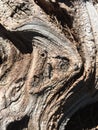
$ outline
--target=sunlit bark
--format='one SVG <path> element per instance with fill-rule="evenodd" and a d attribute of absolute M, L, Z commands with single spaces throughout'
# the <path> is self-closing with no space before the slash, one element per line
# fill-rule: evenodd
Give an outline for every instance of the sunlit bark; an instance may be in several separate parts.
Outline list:
<path fill-rule="evenodd" d="M 88 1 L 81 0 L 67 1 L 37 0 L 25 0 L 27 1 L 19 0 L 14 1 L 12 0 L 5 0 L 4 2 L 0 0 L 0 65 L 0 130 L 65 130 L 67 123 L 73 114 L 80 108 L 86 105 L 97 101 L 98 99 L 98 56 L 97 52 L 98 48 L 98 21 L 97 2 Z"/>

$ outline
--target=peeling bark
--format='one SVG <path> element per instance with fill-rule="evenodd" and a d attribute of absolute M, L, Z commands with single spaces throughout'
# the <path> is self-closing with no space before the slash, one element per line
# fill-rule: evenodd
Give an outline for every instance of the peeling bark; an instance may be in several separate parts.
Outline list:
<path fill-rule="evenodd" d="M 48 0 L 50 1 L 42 0 L 25 0 L 27 1 L 19 0 L 14 1 L 8 0 L 4 2 L 0 0 L 0 17 L 1 21 L 0 28 L 0 130 L 19 130 L 17 129 L 25 130 L 65 130 L 67 123 L 70 119 L 73 114 L 80 108 L 97 101 L 98 97 L 97 89 L 98 87 L 98 56 L 97 52 L 98 48 L 98 19 L 97 4 L 96 2 L 83 0 L 79 1 L 56 1 Z"/>

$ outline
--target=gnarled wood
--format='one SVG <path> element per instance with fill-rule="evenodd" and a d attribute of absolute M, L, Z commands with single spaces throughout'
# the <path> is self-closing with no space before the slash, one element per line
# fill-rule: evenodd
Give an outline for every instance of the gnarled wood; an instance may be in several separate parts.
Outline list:
<path fill-rule="evenodd" d="M 98 24 L 94 25 L 93 21 L 92 16 L 97 18 L 97 12 L 94 3 L 91 1 L 82 0 L 80 1 L 66 1 L 65 3 L 62 1 L 52 1 L 38 0 L 34 1 L 28 0 L 25 3 L 21 0 L 16 2 L 6 1 L 6 5 L 1 0 L 0 2 L 4 9 L 10 9 L 9 10 L 4 17 L 4 11 L 0 9 L 1 16 L 0 33 L 0 130 L 7 130 L 17 129 L 26 130 L 62 130 L 66 129 L 66 125 L 69 120 L 74 113 L 80 108 L 86 105 L 94 102 L 98 100 L 97 86 L 98 82 L 97 80 L 98 75 L 97 52 L 96 53 L 97 47 L 98 30 L 96 27 Z M 93 14 L 92 15 L 90 9 L 92 9 Z M 10 16 L 9 18 L 6 16 Z M 12 23 L 8 22 L 11 21 Z"/>

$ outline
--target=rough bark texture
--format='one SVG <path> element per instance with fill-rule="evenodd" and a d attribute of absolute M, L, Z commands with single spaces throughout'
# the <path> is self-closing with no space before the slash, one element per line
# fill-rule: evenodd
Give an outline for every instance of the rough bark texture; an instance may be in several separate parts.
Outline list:
<path fill-rule="evenodd" d="M 98 101 L 98 52 L 98 6 L 97 1 L 85 0 L 76 0 L 72 1 L 54 0 L 11 0 L 0 0 L 0 65 L 0 130 L 65 130 L 67 123 L 71 117 L 79 108 L 83 107 L 88 104 Z"/>

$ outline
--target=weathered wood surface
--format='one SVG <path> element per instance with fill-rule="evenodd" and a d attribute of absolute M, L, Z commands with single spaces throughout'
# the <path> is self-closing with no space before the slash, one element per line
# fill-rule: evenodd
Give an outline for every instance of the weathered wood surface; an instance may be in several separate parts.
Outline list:
<path fill-rule="evenodd" d="M 9 0 L 4 1 L 0 0 L 0 65 L 0 130 L 33 130 L 66 130 L 66 125 L 72 115 L 80 108 L 84 106 L 93 102 L 98 101 L 98 64 L 98 21 L 97 2 L 89 0 L 71 1 L 72 0 L 63 2 L 63 1 L 27 0 L 26 1 L 20 0 L 13 1 Z"/>

